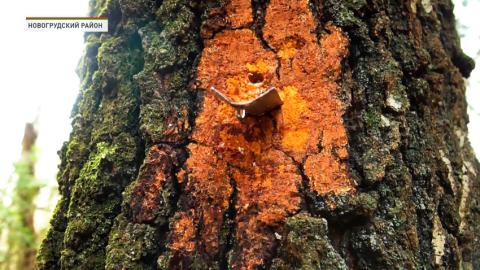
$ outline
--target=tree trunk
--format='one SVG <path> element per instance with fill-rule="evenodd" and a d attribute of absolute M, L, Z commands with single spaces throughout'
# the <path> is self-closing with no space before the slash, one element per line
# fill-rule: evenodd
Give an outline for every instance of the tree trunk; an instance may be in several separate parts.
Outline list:
<path fill-rule="evenodd" d="M 78 68 L 82 83 L 80 96 L 73 111 L 73 133 L 61 152 L 62 161 L 58 178 L 62 197 L 38 256 L 40 269 L 458 269 L 480 269 L 480 204 L 479 167 L 468 141 L 464 78 L 473 70 L 473 62 L 460 50 L 451 0 L 369 1 L 300 0 L 164 1 L 92 0 L 92 15 L 110 16 L 110 34 L 87 34 L 86 54 Z M 208 91 L 212 86 L 234 100 L 246 100 L 271 87 L 275 87 L 283 101 L 283 106 L 263 115 L 236 119 L 235 110 Z"/>
<path fill-rule="evenodd" d="M 15 186 L 10 195 L 11 201 L 6 214 L 9 216 L 8 229 L 8 238 L 7 249 L 5 264 L 0 266 L 1 269 L 12 269 L 17 270 L 22 269 L 35 269 L 36 263 L 36 259 L 37 235 L 34 224 L 34 215 L 36 208 L 35 199 L 39 192 L 40 185 L 35 177 L 36 152 L 34 148 L 38 134 L 34 127 L 34 123 L 26 123 L 22 143 L 22 155 L 20 160 L 15 163 Z"/>

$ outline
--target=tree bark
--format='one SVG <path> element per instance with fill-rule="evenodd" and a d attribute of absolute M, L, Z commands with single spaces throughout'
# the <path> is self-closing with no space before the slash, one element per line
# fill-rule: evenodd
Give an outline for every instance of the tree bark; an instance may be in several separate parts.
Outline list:
<path fill-rule="evenodd" d="M 460 49 L 451 2 L 447 0 L 406 1 L 262 0 L 203 1 L 171 0 L 157 1 L 95 0 L 90 2 L 92 15 L 108 16 L 110 20 L 109 34 L 86 34 L 86 52 L 78 70 L 82 82 L 80 95 L 72 113 L 74 131 L 60 153 L 62 161 L 58 178 L 61 196 L 49 231 L 37 257 L 41 269 L 480 269 L 479 167 L 468 141 L 464 77 L 468 77 L 475 64 Z M 284 101 L 281 107 L 263 115 L 237 119 L 234 110 L 207 91 L 212 86 L 231 98 L 245 100 L 273 85 Z"/>
<path fill-rule="evenodd" d="M 34 149 L 38 134 L 34 127 L 34 123 L 26 123 L 22 143 L 22 152 L 21 159 L 14 164 L 16 177 L 15 182 L 15 186 L 10 196 L 11 202 L 8 208 L 8 215 L 10 219 L 8 223 L 8 248 L 2 269 L 35 269 L 36 263 L 36 257 L 37 235 L 34 224 L 34 213 L 36 208 L 35 199 L 39 192 L 40 185 L 35 177 L 35 172 L 36 154 Z"/>

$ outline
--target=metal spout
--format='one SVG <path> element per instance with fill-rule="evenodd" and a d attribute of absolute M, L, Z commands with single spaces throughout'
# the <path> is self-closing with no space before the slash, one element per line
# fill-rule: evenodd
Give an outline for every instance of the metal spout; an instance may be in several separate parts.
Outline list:
<path fill-rule="evenodd" d="M 258 116 L 262 115 L 282 105 L 283 103 L 275 87 L 272 87 L 267 90 L 259 95 L 253 100 L 236 102 L 227 97 L 222 93 L 213 87 L 209 88 L 217 98 L 233 107 L 236 111 L 236 116 L 240 119 L 244 119 L 247 115 Z"/>

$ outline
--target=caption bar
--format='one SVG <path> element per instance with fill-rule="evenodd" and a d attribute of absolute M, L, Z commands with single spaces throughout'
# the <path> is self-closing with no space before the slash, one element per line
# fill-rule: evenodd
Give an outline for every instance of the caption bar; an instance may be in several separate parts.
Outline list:
<path fill-rule="evenodd" d="M 108 17 L 26 17 L 26 27 L 28 31 L 69 31 L 92 32 L 108 32 Z"/>

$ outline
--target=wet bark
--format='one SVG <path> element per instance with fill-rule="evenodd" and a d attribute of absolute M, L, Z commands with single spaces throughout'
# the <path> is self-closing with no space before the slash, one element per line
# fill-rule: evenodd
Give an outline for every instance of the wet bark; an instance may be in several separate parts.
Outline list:
<path fill-rule="evenodd" d="M 62 161 L 58 176 L 61 198 L 38 256 L 39 269 L 476 269 L 480 268 L 479 167 L 468 141 L 464 77 L 468 77 L 475 64 L 460 49 L 453 13 L 453 6 L 449 0 L 412 1 L 279 1 L 203 1 L 169 0 L 159 1 L 91 1 L 91 14 L 110 17 L 109 34 L 86 34 L 86 51 L 78 69 L 82 82 L 80 94 L 72 113 L 73 133 L 60 152 Z M 281 108 L 260 117 L 249 117 L 244 123 L 236 119 L 232 110 L 204 90 L 214 85 L 230 94 L 263 86 L 277 86 L 284 101 Z"/>

